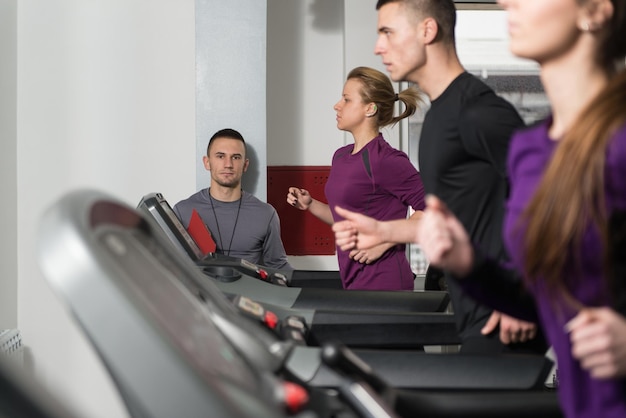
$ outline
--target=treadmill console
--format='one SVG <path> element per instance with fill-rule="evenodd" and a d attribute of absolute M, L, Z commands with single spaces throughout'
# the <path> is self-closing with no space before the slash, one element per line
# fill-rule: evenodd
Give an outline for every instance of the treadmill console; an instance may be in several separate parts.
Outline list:
<path fill-rule="evenodd" d="M 169 204 L 161 193 L 151 193 L 143 197 L 137 207 L 141 211 L 148 215 L 156 221 L 167 237 L 176 247 L 184 252 L 208 274 L 221 281 L 228 277 L 216 272 L 215 266 L 226 265 L 252 277 L 281 286 L 287 286 L 288 278 L 281 271 L 268 271 L 276 269 L 269 269 L 239 258 L 230 257 L 226 255 L 215 253 L 204 254 L 197 244 L 184 227 Z M 236 280 L 235 276 L 230 276 L 230 281 Z"/>

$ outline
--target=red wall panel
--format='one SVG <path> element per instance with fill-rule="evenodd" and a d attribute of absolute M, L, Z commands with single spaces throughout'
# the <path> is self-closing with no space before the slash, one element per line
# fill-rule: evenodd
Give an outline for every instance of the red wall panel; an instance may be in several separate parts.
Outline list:
<path fill-rule="evenodd" d="M 281 223 L 281 237 L 288 255 L 331 255 L 335 253 L 334 235 L 330 226 L 321 221 L 307 211 L 302 211 L 287 204 L 286 197 L 290 186 L 307 189 L 314 198 L 323 202 L 327 203 L 324 192 L 324 187 L 330 171 L 330 166 L 267 166 L 267 182 L 268 186 L 267 195 L 268 202 L 277 210 Z"/>

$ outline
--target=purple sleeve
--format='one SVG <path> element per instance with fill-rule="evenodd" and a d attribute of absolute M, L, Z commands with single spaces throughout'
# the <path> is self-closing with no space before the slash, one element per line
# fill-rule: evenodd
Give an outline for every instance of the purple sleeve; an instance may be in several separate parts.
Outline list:
<path fill-rule="evenodd" d="M 375 180 L 379 185 L 387 190 L 405 204 L 412 207 L 416 211 L 425 209 L 425 205 L 424 201 L 425 193 L 420 174 L 404 153 L 398 152 L 382 158 L 384 160 L 380 162 L 382 170 L 378 170 L 378 176 Z"/>

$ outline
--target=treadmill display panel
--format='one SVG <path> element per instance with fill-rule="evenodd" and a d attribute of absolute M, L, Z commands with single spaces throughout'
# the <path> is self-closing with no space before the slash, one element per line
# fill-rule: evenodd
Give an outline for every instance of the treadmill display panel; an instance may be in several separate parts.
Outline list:
<path fill-rule="evenodd" d="M 191 256 L 195 262 L 204 258 L 204 254 L 197 244 L 186 230 L 168 202 L 164 199 L 160 193 L 155 193 L 141 200 L 138 206 L 138 208 L 147 212 L 163 227 L 162 229 L 169 235 L 171 240 L 178 243 L 189 256 Z"/>
<path fill-rule="evenodd" d="M 121 284 L 127 287 L 136 304 L 149 313 L 148 317 L 156 323 L 157 327 L 167 334 L 169 342 L 210 382 L 218 376 L 220 380 L 234 380 L 237 385 L 255 392 L 255 383 L 259 379 L 252 372 L 250 368 L 218 330 L 213 322 L 210 309 L 186 288 L 179 279 L 186 275 L 171 259 L 169 255 L 138 229 L 132 233 L 108 227 L 100 231 L 100 241 L 122 267 L 124 278 Z"/>

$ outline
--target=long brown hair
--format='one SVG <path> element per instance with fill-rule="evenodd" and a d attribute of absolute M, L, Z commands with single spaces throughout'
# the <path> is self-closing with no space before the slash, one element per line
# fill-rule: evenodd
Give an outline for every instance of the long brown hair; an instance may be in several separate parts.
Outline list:
<path fill-rule="evenodd" d="M 613 0 L 614 15 L 601 34 L 601 45 L 598 49 L 596 60 L 612 77 L 608 85 L 581 113 L 580 117 L 559 142 L 535 194 L 521 218 L 527 225 L 524 236 L 525 265 L 524 272 L 527 279 L 532 283 L 541 277 L 552 292 L 559 292 L 572 302 L 572 295 L 567 291 L 563 276 L 564 270 L 572 255 L 580 253 L 583 235 L 590 224 L 598 231 L 602 241 L 603 266 L 607 277 L 611 272 L 609 245 L 608 214 L 605 206 L 604 175 L 607 147 L 613 133 L 626 122 L 626 72 L 623 68 L 626 51 L 626 0 Z M 577 265 L 573 264 L 575 274 Z"/>
<path fill-rule="evenodd" d="M 525 235 L 525 274 L 531 281 L 536 280 L 539 276 L 543 277 L 551 289 L 563 289 L 562 274 L 571 251 L 579 250 L 583 234 L 590 221 L 597 229 L 602 239 L 605 262 L 605 270 L 609 271 L 607 248 L 608 233 L 604 191 L 604 170 L 607 145 L 612 133 L 620 126 L 626 122 L 626 70 L 622 72 L 589 106 L 569 132 L 561 139 L 547 168 L 540 184 L 524 215 L 528 223 Z"/>

